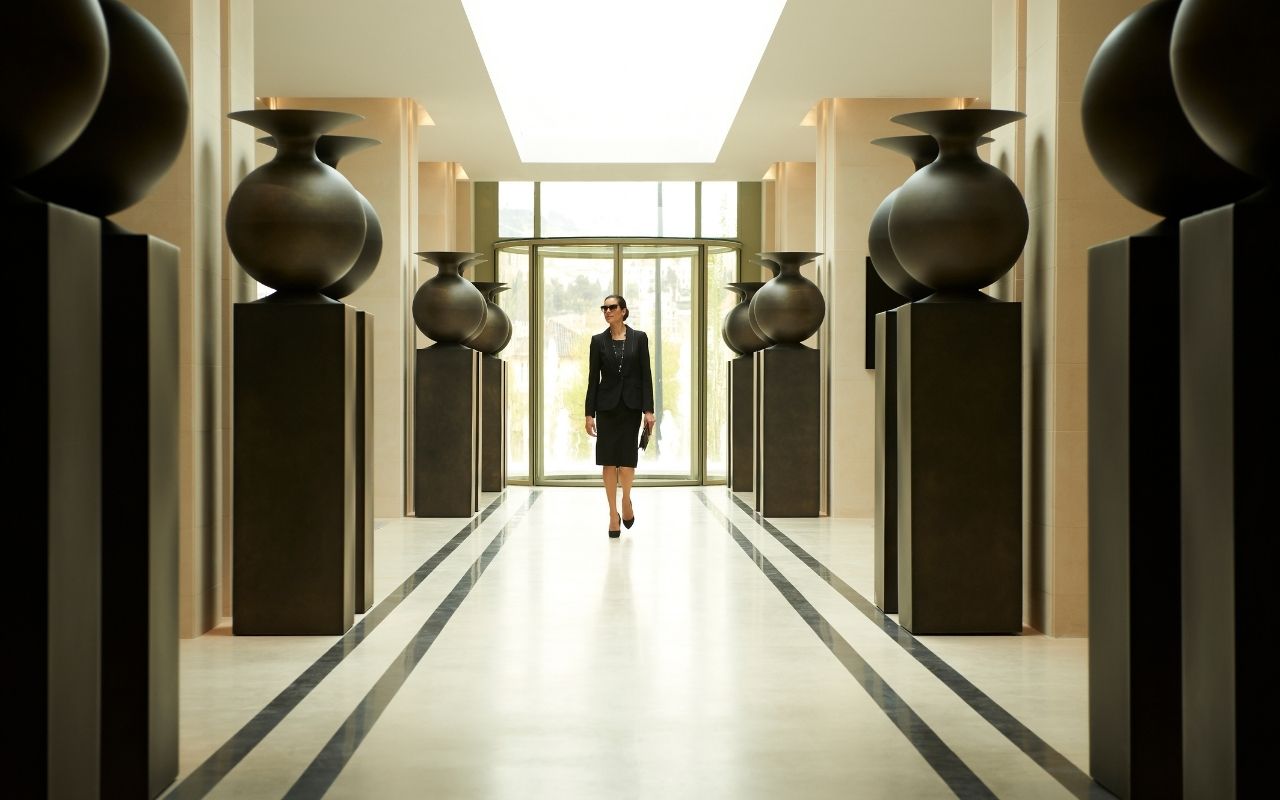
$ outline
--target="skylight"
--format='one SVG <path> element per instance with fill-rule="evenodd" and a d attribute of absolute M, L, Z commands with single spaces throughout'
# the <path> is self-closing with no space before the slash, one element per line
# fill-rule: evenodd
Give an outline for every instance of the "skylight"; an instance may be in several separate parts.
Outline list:
<path fill-rule="evenodd" d="M 521 159 L 527 163 L 714 163 L 783 8 L 786 0 L 461 0 Z"/>

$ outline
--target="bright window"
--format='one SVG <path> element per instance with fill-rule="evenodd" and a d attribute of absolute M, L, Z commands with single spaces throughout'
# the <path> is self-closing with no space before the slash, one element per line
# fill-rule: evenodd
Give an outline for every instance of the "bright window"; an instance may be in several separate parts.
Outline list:
<path fill-rule="evenodd" d="M 709 238 L 735 238 L 737 234 L 737 182 L 720 182 L 702 182 L 701 187 L 701 236 Z"/>
<path fill-rule="evenodd" d="M 613 236 L 638 236 L 692 237 L 694 233 L 694 186 L 692 182 L 545 182 L 540 184 L 541 198 L 541 237 Z"/>
<path fill-rule="evenodd" d="M 534 182 L 513 182 L 505 181 L 499 183 L 498 191 L 499 203 L 499 236 L 503 238 L 530 238 L 536 235 L 534 223 Z"/>

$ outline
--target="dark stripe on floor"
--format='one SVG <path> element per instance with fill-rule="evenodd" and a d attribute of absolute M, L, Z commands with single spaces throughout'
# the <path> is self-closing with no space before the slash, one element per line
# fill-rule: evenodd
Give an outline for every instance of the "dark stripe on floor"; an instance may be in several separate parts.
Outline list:
<path fill-rule="evenodd" d="M 509 530 L 519 520 L 541 493 L 535 489 L 522 509 L 509 520 L 386 670 L 285 795 L 285 800 L 322 797 L 333 784 L 378 720 L 498 553 L 507 539 Z"/>
<path fill-rule="evenodd" d="M 197 800 L 204 797 L 262 741 L 327 676 L 364 641 L 395 608 L 429 577 L 436 568 L 480 527 L 489 516 L 505 504 L 508 494 L 504 492 L 472 519 L 385 598 L 366 614 L 344 635 L 206 760 L 175 787 L 167 796 L 170 800 Z"/>
<path fill-rule="evenodd" d="M 905 650 L 984 719 L 1076 797 L 1081 799 L 1114 800 L 1114 796 L 1027 727 L 882 611 L 770 522 L 730 491 L 732 501 L 761 528 L 774 538 Z"/>
<path fill-rule="evenodd" d="M 699 498 L 710 511 L 724 522 L 726 529 L 754 564 L 759 568 L 827 647 L 937 774 L 960 799 L 996 797 L 983 782 L 937 734 L 825 619 L 788 579 L 768 560 L 727 516 L 713 505 L 703 492 L 698 491 Z"/>

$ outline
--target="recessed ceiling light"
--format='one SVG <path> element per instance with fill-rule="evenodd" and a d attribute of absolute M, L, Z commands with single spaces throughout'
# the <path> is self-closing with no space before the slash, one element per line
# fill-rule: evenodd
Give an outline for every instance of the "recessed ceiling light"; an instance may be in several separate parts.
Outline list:
<path fill-rule="evenodd" d="M 527 163 L 714 163 L 785 4 L 783 0 L 461 0 L 521 159 Z"/>

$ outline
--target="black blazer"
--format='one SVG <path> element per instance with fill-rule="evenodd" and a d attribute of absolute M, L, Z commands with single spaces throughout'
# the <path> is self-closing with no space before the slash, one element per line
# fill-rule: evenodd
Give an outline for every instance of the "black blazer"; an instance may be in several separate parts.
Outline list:
<path fill-rule="evenodd" d="M 585 416 L 594 417 L 597 410 L 611 410 L 622 404 L 629 408 L 649 412 L 654 412 L 654 394 L 647 334 L 627 327 L 621 376 L 618 372 L 618 364 L 613 351 L 610 330 L 606 330 L 593 336 L 590 343 L 588 383 L 585 404 Z"/>

